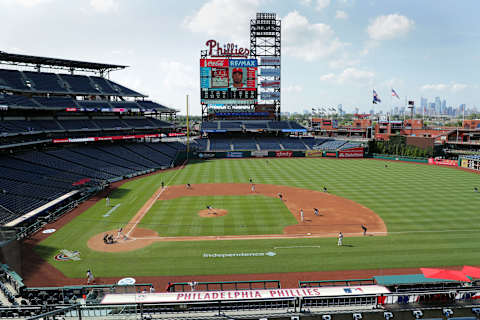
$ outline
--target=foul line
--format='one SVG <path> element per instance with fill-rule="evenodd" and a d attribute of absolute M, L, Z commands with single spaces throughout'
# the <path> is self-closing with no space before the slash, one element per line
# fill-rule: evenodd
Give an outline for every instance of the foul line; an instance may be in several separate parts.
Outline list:
<path fill-rule="evenodd" d="M 120 203 L 116 205 L 112 208 L 105 214 L 104 213 L 103 217 L 109 217 L 111 213 L 112 213 L 122 204 Z"/>
<path fill-rule="evenodd" d="M 167 188 L 170 183 L 185 166 L 186 161 L 170 179 L 167 183 L 164 188 L 160 187 L 155 193 L 159 192 L 158 193 L 155 197 L 153 201 L 147 206 L 144 212 L 137 220 L 133 225 L 130 230 L 126 233 L 126 237 L 129 237 L 131 232 L 135 229 L 138 224 L 143 218 L 160 196 Z"/>
<path fill-rule="evenodd" d="M 283 249 L 300 248 L 320 248 L 320 246 L 286 246 L 284 247 L 273 247 L 273 249 Z"/>

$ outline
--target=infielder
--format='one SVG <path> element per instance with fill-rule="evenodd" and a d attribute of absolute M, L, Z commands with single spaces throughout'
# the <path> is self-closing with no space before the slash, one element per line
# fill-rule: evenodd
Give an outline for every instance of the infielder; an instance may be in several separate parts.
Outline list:
<path fill-rule="evenodd" d="M 361 229 L 362 227 L 363 232 L 363 236 L 366 236 L 367 228 L 366 226 L 362 224 Z"/>
<path fill-rule="evenodd" d="M 251 186 L 251 192 L 255 192 L 255 186 L 253 183 Z"/>
<path fill-rule="evenodd" d="M 319 210 L 316 208 L 314 208 L 314 214 L 315 216 L 319 216 Z"/>
<path fill-rule="evenodd" d="M 303 209 L 300 209 L 300 212 L 301 222 L 304 222 L 304 214 Z"/>
<path fill-rule="evenodd" d="M 344 245 L 343 244 L 343 236 L 342 232 L 339 232 L 338 237 L 338 241 L 337 245 L 340 246 Z"/>

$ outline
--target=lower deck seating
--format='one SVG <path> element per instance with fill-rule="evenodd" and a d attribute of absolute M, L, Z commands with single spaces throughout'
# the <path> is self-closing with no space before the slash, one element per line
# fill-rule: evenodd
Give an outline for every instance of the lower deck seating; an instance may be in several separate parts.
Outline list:
<path fill-rule="evenodd" d="M 53 150 L 37 151 L 31 151 L 0 157 L 0 225 L 5 224 L 73 190 L 81 188 L 76 186 L 81 180 L 89 186 L 102 184 L 106 180 L 117 180 L 150 170 L 171 166 L 178 152 L 183 146 L 179 143 L 132 143 L 128 144 L 114 144 L 75 146 Z"/>

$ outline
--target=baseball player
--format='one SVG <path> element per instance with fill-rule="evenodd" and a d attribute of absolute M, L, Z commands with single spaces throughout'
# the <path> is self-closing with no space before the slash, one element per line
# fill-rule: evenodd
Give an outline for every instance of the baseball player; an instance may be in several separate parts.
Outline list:
<path fill-rule="evenodd" d="M 214 212 L 214 208 L 210 205 L 208 205 L 205 207 L 209 210 L 209 214 L 212 213 L 215 215 L 216 215 L 216 212 Z"/>
<path fill-rule="evenodd" d="M 252 184 L 251 187 L 251 192 L 255 192 L 255 184 Z"/>
<path fill-rule="evenodd" d="M 304 214 L 303 209 L 300 209 L 300 212 L 301 222 L 304 222 Z"/>
<path fill-rule="evenodd" d="M 87 285 L 93 284 L 95 281 L 93 274 L 90 269 L 88 269 L 86 274 L 87 276 Z"/>
<path fill-rule="evenodd" d="M 190 283 L 189 281 L 190 288 L 191 286 L 191 291 L 195 291 L 196 285 L 197 287 L 197 282 L 195 281 L 191 281 Z"/>
<path fill-rule="evenodd" d="M 281 201 L 283 201 L 283 197 L 282 193 L 278 193 L 278 196 Z"/>
<path fill-rule="evenodd" d="M 340 246 L 344 245 L 343 244 L 343 236 L 342 232 L 339 232 L 338 237 L 338 241 L 337 245 Z"/>
<path fill-rule="evenodd" d="M 189 183 L 186 184 L 186 189 L 192 189 L 191 184 Z"/>
<path fill-rule="evenodd" d="M 319 210 L 316 208 L 314 208 L 314 214 L 315 216 L 319 216 Z"/>
<path fill-rule="evenodd" d="M 110 207 L 110 199 L 108 195 L 106 197 L 106 207 Z"/>
<path fill-rule="evenodd" d="M 366 226 L 362 224 L 361 227 L 363 231 L 363 236 L 366 236 L 367 228 Z"/>
<path fill-rule="evenodd" d="M 326 192 L 324 193 L 328 192 L 326 186 L 323 186 L 323 192 Z"/>
<path fill-rule="evenodd" d="M 120 239 L 122 235 L 123 227 L 120 227 L 117 232 L 117 236 L 116 239 Z"/>
<path fill-rule="evenodd" d="M 162 190 L 164 187 L 164 182 L 162 180 L 161 184 Z"/>

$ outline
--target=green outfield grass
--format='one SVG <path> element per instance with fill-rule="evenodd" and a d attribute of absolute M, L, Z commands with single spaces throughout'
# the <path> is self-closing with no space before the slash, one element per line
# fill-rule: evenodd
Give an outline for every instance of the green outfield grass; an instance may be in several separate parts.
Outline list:
<path fill-rule="evenodd" d="M 289 225 L 296 224 L 296 220 L 281 200 L 261 195 L 249 195 L 247 196 L 207 196 L 183 197 L 171 200 L 157 201 L 138 226 L 155 230 L 162 236 L 200 236 L 223 235 L 278 234 L 283 233 L 283 228 Z M 228 209 L 228 215 L 212 218 L 203 218 L 198 215 L 198 211 L 206 209 L 206 205 L 210 205 L 214 208 Z"/>
<path fill-rule="evenodd" d="M 480 261 L 480 249 L 477 244 L 480 239 L 480 194 L 472 192 L 475 186 L 480 187 L 480 175 L 450 168 L 395 162 L 387 162 L 370 160 L 298 159 L 256 159 L 238 160 L 218 160 L 192 164 L 179 171 L 169 171 L 126 183 L 112 194 L 111 206 L 120 205 L 108 217 L 103 217 L 109 210 L 103 201 L 98 203 L 38 245 L 35 251 L 69 277 L 83 277 L 87 268 L 92 268 L 97 276 L 158 275 L 187 275 L 336 270 L 476 264 Z M 162 181 L 168 184 L 238 182 L 247 184 L 250 177 L 257 183 L 287 185 L 320 191 L 325 184 L 331 193 L 353 200 L 375 211 L 386 223 L 389 233 L 386 237 L 369 237 L 345 238 L 346 247 L 338 248 L 335 239 L 321 239 L 171 242 L 155 243 L 143 249 L 127 253 L 102 253 L 89 250 L 85 242 L 93 235 L 125 225 L 160 185 Z M 207 228 L 191 228 L 197 218 L 194 213 L 205 206 L 205 198 L 197 202 L 189 196 L 183 204 L 181 198 L 156 204 L 141 223 L 160 231 L 178 235 L 190 235 L 194 232 L 209 232 L 222 229 L 214 222 Z M 60 249 L 79 250 L 82 260 L 75 262 L 58 262 L 53 259 Z M 274 252 L 275 256 L 207 258 L 203 254 L 240 253 L 261 253 Z M 248 210 L 250 197 L 245 195 L 243 203 L 228 199 L 233 205 L 232 210 Z M 222 228 L 232 233 L 242 222 L 234 219 L 235 229 Z M 177 211 L 163 209 L 175 207 L 175 201 L 179 201 Z M 291 222 L 275 221 L 276 227 Z M 193 216 L 193 220 L 184 219 L 187 215 Z M 271 199 L 275 205 L 283 205 Z M 248 232 L 256 233 L 255 227 Z"/>

